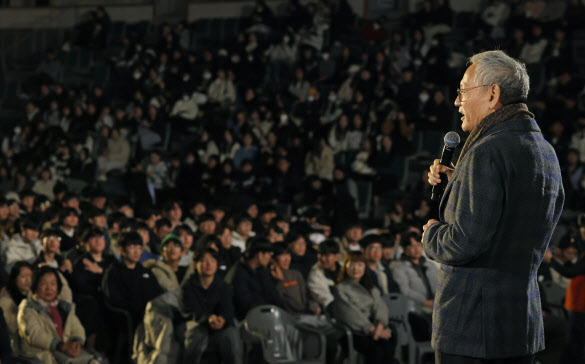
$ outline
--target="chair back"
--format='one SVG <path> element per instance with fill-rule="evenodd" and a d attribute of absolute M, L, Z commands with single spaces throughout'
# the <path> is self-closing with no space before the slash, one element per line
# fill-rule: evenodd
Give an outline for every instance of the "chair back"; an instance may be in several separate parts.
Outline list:
<path fill-rule="evenodd" d="M 292 362 L 297 360 L 293 352 L 290 338 L 299 337 L 298 332 L 294 327 L 294 321 L 292 317 L 283 310 L 275 306 L 269 305 L 262 305 L 253 308 L 247 314 L 243 326 L 244 330 L 260 340 L 263 349 L 264 359 L 272 363 L 288 362 Z"/>

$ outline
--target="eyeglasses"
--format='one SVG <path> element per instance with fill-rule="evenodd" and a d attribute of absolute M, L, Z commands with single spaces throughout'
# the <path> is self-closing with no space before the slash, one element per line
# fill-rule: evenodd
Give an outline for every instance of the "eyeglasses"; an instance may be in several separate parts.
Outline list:
<path fill-rule="evenodd" d="M 59 241 L 59 242 L 61 241 L 61 237 L 50 236 L 45 238 L 46 241 Z"/>
<path fill-rule="evenodd" d="M 478 86 L 465 89 L 457 89 L 457 94 L 460 101 L 464 101 L 462 99 L 462 94 L 463 94 L 471 90 L 482 87 L 491 86 L 489 85 L 482 85 Z"/>

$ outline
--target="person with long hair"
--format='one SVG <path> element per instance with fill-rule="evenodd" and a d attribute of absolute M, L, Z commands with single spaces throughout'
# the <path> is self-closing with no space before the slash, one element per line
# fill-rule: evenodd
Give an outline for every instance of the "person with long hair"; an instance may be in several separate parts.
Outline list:
<path fill-rule="evenodd" d="M 17 319 L 18 307 L 21 302 L 31 294 L 30 289 L 34 272 L 33 266 L 29 263 L 25 261 L 19 261 L 12 266 L 5 292 L 0 297 L 0 307 L 2 308 L 10 337 L 13 342 L 16 343 L 18 339 L 18 328 Z"/>
<path fill-rule="evenodd" d="M 396 338 L 389 326 L 389 311 L 382 299 L 381 294 L 369 275 L 365 274 L 367 265 L 366 257 L 358 251 L 348 253 L 343 261 L 334 292 L 335 299 L 331 308 L 331 315 L 351 328 L 353 336 L 354 348 L 365 356 L 365 364 L 386 362 L 393 358 L 396 345 Z"/>

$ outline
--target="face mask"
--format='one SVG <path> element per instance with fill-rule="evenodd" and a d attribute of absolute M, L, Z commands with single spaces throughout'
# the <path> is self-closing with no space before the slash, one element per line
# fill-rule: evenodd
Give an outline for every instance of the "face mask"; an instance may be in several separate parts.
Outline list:
<path fill-rule="evenodd" d="M 308 96 L 307 100 L 310 102 L 313 102 L 315 98 L 313 97 L 315 96 Z"/>
<path fill-rule="evenodd" d="M 183 77 L 183 81 L 186 82 L 190 79 L 190 75 L 189 74 L 185 74 Z"/>
<path fill-rule="evenodd" d="M 206 72 L 203 74 L 203 78 L 206 80 L 207 80 L 211 79 L 212 75 L 210 74 L 212 73 Z"/>
<path fill-rule="evenodd" d="M 133 75 L 133 77 L 136 81 L 137 80 L 141 78 L 141 73 L 137 72 L 136 71 Z"/>
<path fill-rule="evenodd" d="M 288 36 L 284 36 L 283 38 L 283 42 L 284 42 L 288 43 L 290 39 L 290 37 Z"/>
<path fill-rule="evenodd" d="M 424 103 L 428 101 L 430 97 L 427 93 L 421 93 L 419 96 L 419 100 Z"/>
<path fill-rule="evenodd" d="M 334 95 L 330 95 L 329 97 L 329 101 L 334 102 L 336 100 L 336 96 Z"/>
<path fill-rule="evenodd" d="M 282 114 L 280 117 L 280 122 L 282 123 L 286 123 L 288 119 L 287 115 L 286 114 Z"/>
<path fill-rule="evenodd" d="M 323 60 L 327 61 L 330 57 L 329 53 L 323 53 L 322 57 L 323 59 Z"/>
<path fill-rule="evenodd" d="M 254 58 L 252 55 L 248 55 L 248 61 L 251 62 L 255 59 Z"/>

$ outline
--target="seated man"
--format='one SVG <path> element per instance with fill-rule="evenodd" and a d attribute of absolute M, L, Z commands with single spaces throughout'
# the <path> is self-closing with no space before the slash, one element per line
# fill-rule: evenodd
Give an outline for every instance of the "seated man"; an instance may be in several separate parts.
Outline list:
<path fill-rule="evenodd" d="M 286 243 L 273 243 L 274 252 L 270 266 L 270 272 L 277 290 L 284 304 L 284 308 L 290 312 L 302 314 L 304 313 L 321 314 L 321 309 L 317 303 L 309 300 L 307 293 L 307 288 L 302 274 L 298 270 L 289 269 L 291 264 L 291 254 Z"/>
<path fill-rule="evenodd" d="M 122 262 L 117 262 L 111 265 L 107 270 L 104 276 L 105 284 L 105 294 L 113 306 L 117 307 L 129 312 L 131 316 L 134 329 L 142 320 L 146 305 L 151 300 L 164 292 L 158 283 L 155 277 L 149 269 L 145 268 L 139 263 L 139 259 L 142 252 L 142 239 L 138 233 L 134 232 L 128 232 L 123 235 L 119 244 L 122 256 Z"/>
<path fill-rule="evenodd" d="M 308 276 L 307 285 L 312 298 L 320 305 L 322 310 L 325 311 L 329 305 L 334 299 L 332 289 L 335 285 L 339 274 L 340 266 L 339 262 L 340 252 L 339 244 L 333 240 L 324 240 L 319 246 L 318 262 L 312 268 Z"/>
<path fill-rule="evenodd" d="M 394 279 L 391 271 L 381 263 L 383 247 L 381 237 L 376 234 L 372 234 L 366 236 L 360 240 L 360 244 L 363 250 L 367 263 L 366 272 L 382 294 L 393 293 L 400 293 L 400 288 Z"/>
<path fill-rule="evenodd" d="M 149 260 L 144 263 L 144 267 L 150 269 L 156 278 L 160 286 L 166 291 L 172 291 L 178 289 L 187 269 L 185 266 L 178 266 L 183 252 L 183 245 L 180 238 L 173 234 L 169 234 L 162 240 L 161 247 L 162 260 Z"/>
<path fill-rule="evenodd" d="M 231 284 L 234 294 L 234 303 L 237 319 L 240 320 L 244 319 L 248 311 L 252 308 L 260 305 L 269 304 L 285 307 L 274 285 L 271 280 L 269 272 L 266 268 L 270 261 L 273 248 L 271 243 L 265 238 L 254 237 L 248 240 L 244 258 L 235 264 L 228 272 L 225 279 L 228 284 Z"/>
<path fill-rule="evenodd" d="M 288 245 L 291 253 L 291 265 L 292 269 L 298 270 L 304 278 L 308 277 L 309 272 L 313 266 L 317 261 L 317 253 L 311 245 L 308 245 L 303 235 L 292 231 L 286 236 L 285 241 Z"/>
<path fill-rule="evenodd" d="M 439 270 L 432 262 L 428 261 L 422 256 L 423 248 L 420 234 L 413 232 L 404 233 L 401 239 L 401 245 L 404 251 L 401 257 L 401 264 L 396 267 L 394 271 L 394 275 L 402 293 L 419 305 L 419 312 L 409 313 L 409 321 L 411 325 L 414 338 L 418 341 L 426 341 L 431 339 L 431 314 L 433 307 L 434 297 L 437 286 Z"/>
<path fill-rule="evenodd" d="M 6 273 L 10 272 L 12 265 L 18 261 L 25 261 L 32 264 L 40 254 L 42 247 L 39 237 L 39 223 L 31 218 L 29 217 L 24 219 L 21 225 L 21 230 L 20 234 L 14 234 L 8 243 L 2 255 L 4 266 Z"/>
<path fill-rule="evenodd" d="M 210 347 L 215 347 L 221 358 L 222 363 L 236 363 L 241 354 L 239 352 L 239 339 L 238 332 L 234 325 L 234 310 L 231 289 L 224 281 L 218 280 L 215 276 L 218 266 L 218 259 L 217 252 L 210 248 L 198 250 L 195 258 L 196 272 L 188 278 L 181 287 L 181 293 L 179 301 L 182 313 L 186 316 L 190 316 L 192 321 L 187 322 L 187 331 L 185 339 L 184 363 L 199 363 L 205 350 Z"/>

